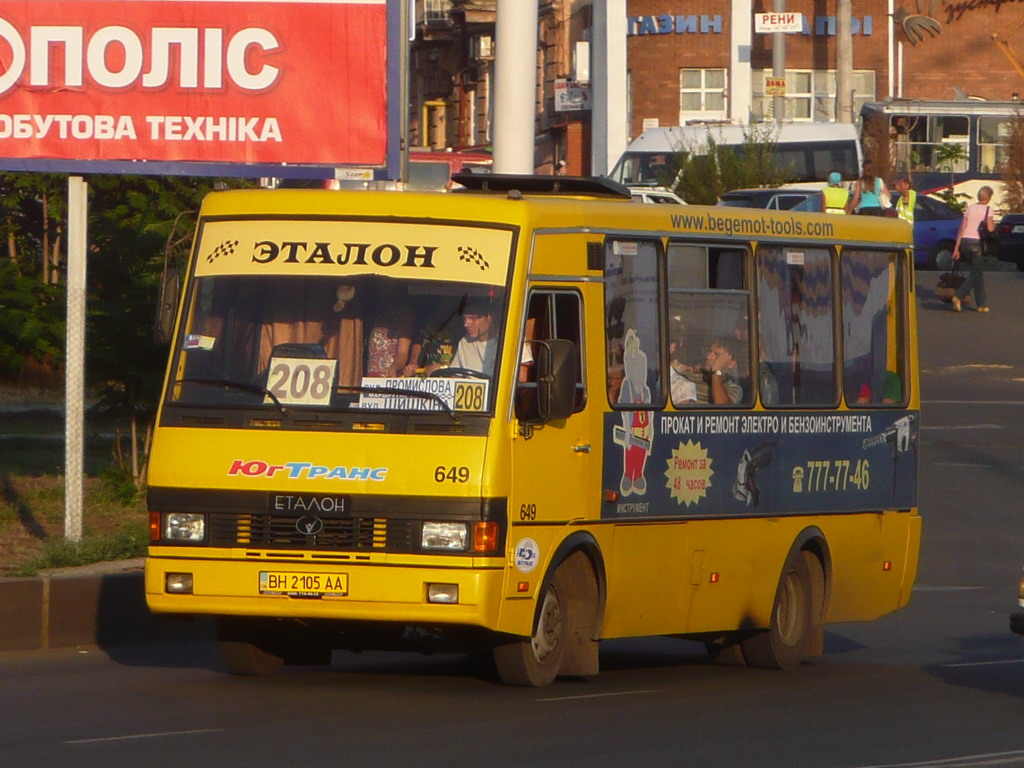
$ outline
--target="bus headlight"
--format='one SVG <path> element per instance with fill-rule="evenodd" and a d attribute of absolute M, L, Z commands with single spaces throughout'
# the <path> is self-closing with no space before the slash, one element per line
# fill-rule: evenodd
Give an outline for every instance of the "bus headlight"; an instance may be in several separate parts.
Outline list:
<path fill-rule="evenodd" d="M 196 543 L 205 540 L 205 515 L 197 513 L 167 513 L 164 518 L 163 534 L 165 539 L 171 541 Z"/>
<path fill-rule="evenodd" d="M 421 548 L 427 550 L 456 551 L 465 551 L 467 544 L 467 524 L 459 522 L 424 522 L 421 535 Z"/>

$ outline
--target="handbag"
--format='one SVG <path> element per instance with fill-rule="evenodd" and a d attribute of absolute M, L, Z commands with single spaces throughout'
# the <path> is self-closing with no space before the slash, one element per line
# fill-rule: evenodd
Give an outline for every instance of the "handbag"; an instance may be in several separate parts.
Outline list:
<path fill-rule="evenodd" d="M 978 226 L 979 248 L 981 255 L 991 255 L 991 249 L 994 244 L 994 233 L 988 229 L 987 223 L 989 218 L 990 212 L 989 206 L 986 206 L 985 216 L 982 221 Z"/>
<path fill-rule="evenodd" d="M 965 279 L 964 275 L 960 273 L 960 262 L 956 261 L 950 271 L 940 274 L 937 287 L 935 291 L 936 297 L 946 302 L 950 302 L 955 295 Z"/>
<path fill-rule="evenodd" d="M 884 215 L 890 215 L 887 211 L 893 210 L 891 215 L 895 215 L 890 196 L 882 186 L 880 177 L 876 177 L 876 194 L 878 195 L 879 203 Z"/>

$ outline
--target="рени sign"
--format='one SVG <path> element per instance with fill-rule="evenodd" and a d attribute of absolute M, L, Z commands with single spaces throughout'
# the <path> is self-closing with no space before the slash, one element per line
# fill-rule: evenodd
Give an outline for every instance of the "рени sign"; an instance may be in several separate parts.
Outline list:
<path fill-rule="evenodd" d="M 8 0 L 0 8 L 0 154 L 8 158 L 198 162 L 384 165 L 387 139 L 386 74 L 387 9 L 385 0 L 247 0 L 153 0 L 147 3 L 118 0 Z"/>
<path fill-rule="evenodd" d="M 771 12 L 755 14 L 755 33 L 776 33 L 801 32 L 803 28 L 803 17 L 801 13 L 795 12 Z"/>

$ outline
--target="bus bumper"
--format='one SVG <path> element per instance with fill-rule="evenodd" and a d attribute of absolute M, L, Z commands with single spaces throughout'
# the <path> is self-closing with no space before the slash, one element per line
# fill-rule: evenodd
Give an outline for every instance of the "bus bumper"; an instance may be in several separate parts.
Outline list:
<path fill-rule="evenodd" d="M 323 565 L 306 562 L 300 563 L 150 556 L 146 561 L 145 576 L 146 598 L 151 612 L 165 614 L 268 617 L 406 623 L 446 624 L 488 628 L 496 627 L 500 606 L 504 571 L 501 559 L 490 567 L 474 567 L 469 560 L 462 567 L 444 567 L 404 564 L 354 563 Z M 457 602 L 431 602 L 430 594 L 452 594 L 451 586 L 457 587 Z M 297 583 L 299 589 L 327 585 L 331 593 L 288 592 Z M 191 593 L 169 591 L 168 584 L 191 583 Z M 268 579 L 272 588 L 280 585 L 279 594 L 269 594 Z M 343 579 L 344 594 L 337 592 L 338 579 Z"/>

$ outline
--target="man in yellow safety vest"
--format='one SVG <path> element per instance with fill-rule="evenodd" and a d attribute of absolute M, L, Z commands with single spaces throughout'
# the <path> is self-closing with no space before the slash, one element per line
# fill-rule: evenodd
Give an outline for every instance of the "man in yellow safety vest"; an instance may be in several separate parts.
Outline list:
<path fill-rule="evenodd" d="M 908 222 L 913 226 L 914 222 L 914 212 L 917 194 L 915 190 L 911 189 L 909 177 L 905 174 L 899 174 L 895 180 L 895 187 L 899 194 L 899 198 L 895 206 L 898 217 Z"/>
<path fill-rule="evenodd" d="M 846 206 L 849 198 L 849 190 L 842 185 L 842 178 L 840 172 L 834 171 L 828 175 L 828 186 L 822 190 L 822 210 L 830 214 L 845 214 L 846 210 Z"/>

